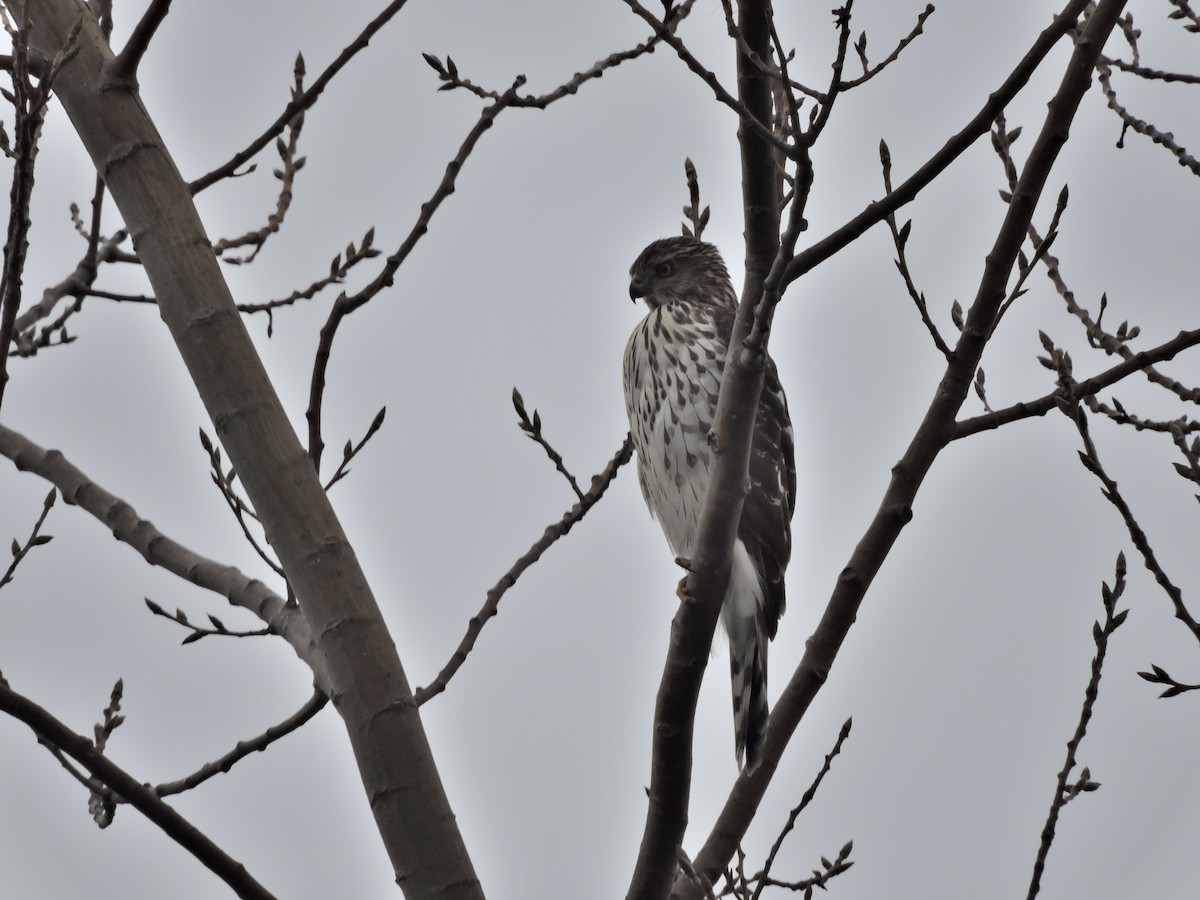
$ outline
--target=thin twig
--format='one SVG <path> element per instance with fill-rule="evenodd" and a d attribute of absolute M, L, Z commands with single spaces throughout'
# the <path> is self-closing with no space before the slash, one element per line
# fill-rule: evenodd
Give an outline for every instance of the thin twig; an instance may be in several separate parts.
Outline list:
<path fill-rule="evenodd" d="M 1181 589 L 1173 583 L 1159 562 L 1146 534 L 1121 493 L 1115 480 L 1110 477 L 1101 463 L 1094 443 L 1091 438 L 1085 413 L 1076 407 L 1074 411 L 1068 411 L 1074 422 L 1084 444 L 1084 450 L 1079 453 L 1080 461 L 1101 483 L 1103 496 L 1118 510 L 1134 545 L 1142 557 L 1144 564 L 1171 601 L 1176 617 L 1188 628 L 1196 639 L 1200 642 L 1200 624 L 1186 607 Z"/>
<path fill-rule="evenodd" d="M 1176 141 L 1172 133 L 1162 131 L 1152 124 L 1133 115 L 1117 98 L 1116 92 L 1111 83 L 1111 68 L 1101 60 L 1096 67 L 1098 79 L 1106 98 L 1108 107 L 1118 115 L 1123 124 L 1121 136 L 1117 143 L 1117 148 L 1124 147 L 1124 132 L 1130 129 L 1149 138 L 1153 142 L 1167 149 L 1181 166 L 1185 167 L 1195 175 L 1200 176 L 1200 161 L 1184 147 Z"/>
<path fill-rule="evenodd" d="M 326 376 L 333 342 L 343 320 L 393 283 L 396 272 L 427 231 L 432 218 L 445 200 L 454 192 L 458 175 L 480 139 L 491 127 L 497 117 L 511 102 L 524 82 L 524 76 L 518 78 L 505 94 L 484 109 L 464 140 L 454 157 L 448 164 L 441 180 L 431 196 L 421 207 L 417 220 L 400 246 L 387 260 L 379 275 L 369 284 L 352 296 L 342 293 L 335 302 L 321 331 L 311 378 L 309 404 L 306 414 L 308 425 L 308 451 L 314 466 L 319 474 L 324 445 L 321 433 L 321 422 Z"/>
<path fill-rule="evenodd" d="M 28 245 L 28 233 L 31 225 L 30 211 L 39 138 L 56 66 L 51 65 L 51 73 L 36 86 L 29 70 L 28 23 L 29 7 L 24 7 L 24 18 L 19 29 L 12 28 L 5 17 L 5 25 L 13 41 L 12 102 L 15 111 L 14 138 L 11 154 L 15 161 L 10 192 L 10 209 L 4 253 L 3 271 L 0 277 L 0 405 L 2 405 L 9 378 L 7 364 L 14 334 L 14 328 L 22 296 L 22 280 Z"/>
<path fill-rule="evenodd" d="M 12 560 L 6 570 L 0 578 L 0 590 L 13 580 L 16 570 L 20 564 L 34 547 L 48 544 L 52 539 L 52 535 L 41 535 L 41 530 L 56 499 L 57 492 L 53 487 L 45 498 L 42 510 L 31 531 L 30 535 L 24 543 L 20 543 L 14 538 L 11 545 Z"/>
<path fill-rule="evenodd" d="M 911 201 L 979 138 L 988 132 L 996 117 L 1026 85 L 1047 55 L 1067 33 L 1073 30 L 1081 12 L 1090 0 L 1071 0 L 1049 26 L 1041 32 L 1029 50 L 1001 85 L 991 93 L 979 112 L 916 171 L 884 199 L 872 202 L 851 220 L 797 254 L 788 267 L 785 284 L 795 280 L 831 257 L 886 217 Z"/>
<path fill-rule="evenodd" d="M 615 52 L 599 60 L 589 68 L 575 75 L 557 87 L 540 95 L 526 94 L 515 97 L 509 105 L 515 107 L 544 109 L 557 100 L 573 95 L 587 82 L 601 77 L 608 71 L 623 63 L 652 52 L 663 39 L 658 33 L 629 50 Z M 487 89 L 462 76 L 451 58 L 447 56 L 444 61 L 433 54 L 425 53 L 424 58 L 444 84 L 439 90 L 464 89 L 482 99 L 498 100 L 503 92 Z M 673 33 L 683 19 L 691 12 L 696 0 L 687 0 L 674 8 L 666 29 Z"/>
<path fill-rule="evenodd" d="M 927 303 L 924 294 L 917 289 L 909 268 L 906 253 L 906 245 L 911 232 L 912 220 L 907 220 L 903 226 L 898 226 L 894 213 L 889 213 L 886 218 L 897 253 L 895 264 L 901 276 L 907 291 L 918 311 L 920 317 L 938 350 L 948 362 L 951 358 L 952 352 L 929 315 Z M 892 194 L 891 171 L 891 155 L 886 143 L 881 139 L 879 147 L 885 194 Z"/>
<path fill-rule="evenodd" d="M 923 33 L 925 21 L 936 11 L 934 5 L 929 3 L 918 16 L 916 23 L 909 33 L 901 39 L 890 55 L 881 62 L 868 68 L 864 63 L 864 71 L 862 75 L 853 79 L 842 81 L 840 86 L 842 90 L 848 90 L 859 86 L 872 79 L 897 60 L 902 52 L 919 36 Z M 865 61 L 865 42 L 860 57 Z M 865 31 L 862 36 L 865 40 Z"/>
<path fill-rule="evenodd" d="M 681 871 L 703 894 L 705 900 L 716 900 L 712 884 L 705 878 L 695 871 L 693 864 L 681 845 L 676 852 L 677 861 Z"/>
<path fill-rule="evenodd" d="M 305 118 L 304 113 L 298 113 L 287 126 L 288 136 L 286 142 L 281 138 L 276 138 L 276 150 L 281 162 L 281 168 L 273 171 L 273 175 L 280 183 L 274 211 L 268 215 L 267 221 L 262 227 L 232 238 L 220 239 L 213 243 L 213 252 L 227 264 L 238 265 L 252 263 L 263 248 L 268 239 L 279 231 L 292 202 L 296 175 L 305 166 L 306 158 L 296 156 L 300 136 Z M 302 56 L 298 54 L 294 68 L 293 99 L 302 96 L 305 70 Z M 224 255 L 228 250 L 249 246 L 253 249 L 246 255 L 236 257 Z"/>
<path fill-rule="evenodd" d="M 542 430 L 541 418 L 539 412 L 535 409 L 531 419 L 525 408 L 523 399 L 519 391 L 514 386 L 512 394 L 512 402 L 519 419 L 520 428 L 529 438 L 539 444 L 555 466 L 557 471 L 564 476 L 578 499 L 583 500 L 584 496 L 575 478 L 566 468 L 561 456 L 543 435 Z"/>
<path fill-rule="evenodd" d="M 326 492 L 349 473 L 348 465 L 365 446 L 368 442 L 381 428 L 386 414 L 386 406 L 380 409 L 368 427 L 366 433 L 356 445 L 348 439 L 343 449 L 343 458 L 333 475 L 325 485 Z"/>
<path fill-rule="evenodd" d="M 702 65 L 671 29 L 636 0 L 624 0 L 626 5 L 653 28 L 657 36 L 671 47 L 688 68 L 710 87 L 718 101 L 733 110 L 745 125 L 753 130 L 764 140 L 789 157 L 794 154 L 794 148 L 780 139 L 739 100 L 727 91 L 713 72 Z"/>
<path fill-rule="evenodd" d="M 263 733 L 244 741 L 239 741 L 232 750 L 212 762 L 206 764 L 193 773 L 180 780 L 157 785 L 152 789 L 160 797 L 181 793 L 194 788 L 216 775 L 229 772 L 236 763 L 253 753 L 263 751 L 274 742 L 297 730 L 313 718 L 329 702 L 325 694 L 317 688 L 310 699 L 297 711 L 281 722 L 266 729 Z"/>
<path fill-rule="evenodd" d="M 484 604 L 477 614 L 469 621 L 467 630 L 458 647 L 430 685 L 419 688 L 414 692 L 415 702 L 420 705 L 445 690 L 449 682 L 467 659 L 487 621 L 497 615 L 500 601 L 508 589 L 512 587 L 525 571 L 539 559 L 545 551 L 570 531 L 602 497 L 622 466 L 630 460 L 633 450 L 632 438 L 628 434 L 621 447 L 600 473 L 593 478 L 589 489 L 560 520 L 547 527 L 542 536 L 512 566 L 488 593 Z"/>
<path fill-rule="evenodd" d="M 174 622 L 188 630 L 187 636 L 181 641 L 182 645 L 194 643 L 209 635 L 218 635 L 232 637 L 258 637 L 270 634 L 271 630 L 266 628 L 247 630 L 231 630 L 213 614 L 207 614 L 212 627 L 199 626 L 192 623 L 182 609 L 178 609 L 172 614 L 146 596 L 144 602 L 151 613 Z"/>
<path fill-rule="evenodd" d="M 802 796 L 798 805 L 792 809 L 785 824 L 773 843 L 764 863 L 759 882 L 751 900 L 759 900 L 782 845 L 788 834 L 792 831 L 799 816 L 812 801 L 825 777 L 831 769 L 832 762 L 840 753 L 845 742 L 849 738 L 852 726 L 852 719 L 848 718 L 843 724 L 833 747 L 825 757 L 823 764 L 810 786 Z"/>
<path fill-rule="evenodd" d="M 1148 376 L 1153 364 L 1170 360 L 1183 351 L 1200 345 L 1200 329 L 1180 332 L 1175 338 L 1149 350 L 1132 353 L 1122 362 L 1095 376 L 1075 383 L 1074 388 L 1077 397 L 1084 399 L 1138 372 Z M 965 419 L 956 423 L 950 440 L 959 440 L 983 431 L 992 430 L 1022 419 L 1042 416 L 1056 408 L 1065 395 L 1059 388 L 1035 400 L 1018 403 L 991 413 Z"/>
<path fill-rule="evenodd" d="M 345 47 L 337 57 L 302 95 L 291 100 L 277 119 L 267 130 L 224 164 L 190 183 L 188 187 L 194 196 L 218 181 L 234 175 L 239 168 L 255 156 L 284 130 L 298 114 L 312 107 L 331 81 L 350 60 L 367 46 L 372 38 L 403 8 L 407 0 L 392 0 L 360 33 L 355 40 Z"/>
<path fill-rule="evenodd" d="M 1085 766 L 1075 784 L 1067 784 L 1076 763 L 1076 755 L 1093 713 L 1109 639 L 1126 618 L 1128 609 L 1115 613 L 1116 603 L 1125 589 L 1126 579 L 1125 559 L 1123 553 L 1117 556 L 1114 586 L 1102 585 L 1102 593 L 1105 616 L 1103 627 L 1098 621 L 1093 624 L 1093 638 L 1096 645 L 1096 652 L 1091 665 L 1091 672 L 1077 726 L 1067 745 L 1066 759 L 1057 777 L 1055 789 L 1035 860 L 1027 900 L 1034 900 L 1038 893 L 1047 857 L 1055 836 L 1057 823 L 1063 807 L 1080 793 L 1093 791 L 1099 788 L 1099 783 L 1092 780 L 1089 769 Z M 1084 416 L 1080 410 L 1078 418 Z"/>
<path fill-rule="evenodd" d="M 223 467 L 220 447 L 209 438 L 204 429 L 199 428 L 199 437 L 202 447 L 208 455 L 211 472 L 211 480 L 218 489 L 242 531 L 244 537 L 259 558 L 278 576 L 286 581 L 286 574 L 279 563 L 252 531 L 247 518 L 251 519 L 261 525 L 261 520 L 251 505 L 239 495 L 235 487 L 236 473 L 232 467 L 226 472 Z"/>

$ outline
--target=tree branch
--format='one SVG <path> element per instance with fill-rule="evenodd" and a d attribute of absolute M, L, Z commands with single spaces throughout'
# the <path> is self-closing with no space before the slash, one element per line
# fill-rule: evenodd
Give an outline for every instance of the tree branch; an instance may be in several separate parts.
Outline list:
<path fill-rule="evenodd" d="M 313 670 L 316 681 L 323 690 L 330 683 L 310 628 L 299 611 L 257 579 L 253 579 L 238 570 L 203 557 L 166 536 L 150 522 L 140 517 L 132 506 L 101 487 L 69 462 L 60 451 L 44 449 L 18 433 L 0 424 L 0 455 L 10 459 L 18 470 L 31 472 L 53 484 L 67 504 L 78 506 L 107 527 L 118 541 L 130 546 L 151 565 L 160 567 L 197 586 L 223 596 L 231 603 L 252 612 L 289 643 L 300 658 Z"/>
<path fill-rule="evenodd" d="M 161 784 L 153 788 L 154 793 L 160 797 L 181 793 L 192 789 L 218 774 L 229 772 L 234 765 L 252 753 L 263 751 L 274 742 L 298 729 L 312 719 L 328 702 L 328 698 L 317 688 L 310 699 L 298 710 L 282 722 L 268 728 L 262 734 L 245 741 L 239 741 L 233 749 L 218 759 L 203 766 L 195 772 L 177 781 Z"/>
<path fill-rule="evenodd" d="M 154 791 L 113 763 L 95 748 L 90 741 L 74 732 L 40 706 L 12 690 L 7 681 L 0 677 L 0 710 L 25 723 L 42 741 L 66 754 L 86 768 L 96 778 L 136 808 L 168 836 L 224 881 L 240 897 L 255 900 L 274 900 L 274 896 L 255 880 L 240 863 L 230 857 L 197 828 L 157 796 Z"/>
<path fill-rule="evenodd" d="M 431 219 L 441 205 L 455 190 L 456 181 L 463 165 L 483 135 L 490 128 L 501 111 L 511 103 L 524 81 L 521 75 L 505 94 L 484 109 L 464 140 L 454 157 L 448 164 L 441 180 L 429 199 L 422 205 L 416 222 L 396 252 L 389 256 L 379 275 L 353 296 L 342 294 L 335 302 L 321 331 L 311 378 L 309 405 L 306 414 L 308 425 L 309 456 L 315 469 L 319 472 L 324 443 L 321 431 L 322 410 L 327 371 L 334 339 L 343 320 L 372 299 L 381 291 L 393 284 L 395 274 L 419 241 L 426 234 Z"/>
<path fill-rule="evenodd" d="M 113 60 L 107 70 L 108 81 L 110 85 L 120 85 L 136 90 L 138 67 L 157 29 L 165 19 L 170 7 L 171 0 L 152 0 L 133 30 L 125 46 Z"/>
<path fill-rule="evenodd" d="M 255 156 L 285 129 L 296 115 L 312 107 L 331 81 L 352 58 L 368 46 L 370 41 L 403 7 L 408 0 L 393 0 L 367 25 L 353 42 L 345 47 L 337 57 L 302 95 L 291 100 L 277 119 L 266 131 L 224 164 L 187 185 L 193 195 L 202 191 L 218 181 L 231 176 L 243 165 Z"/>
<path fill-rule="evenodd" d="M 1105 619 L 1103 626 L 1097 621 L 1093 626 L 1093 635 L 1096 651 L 1091 666 L 1091 672 L 1077 726 L 1067 745 L 1066 758 L 1057 778 L 1054 794 L 1042 832 L 1026 900 L 1034 900 L 1039 891 L 1046 860 L 1055 835 L 1058 819 L 1065 804 L 1082 792 L 1090 792 L 1099 788 L 1099 783 L 1091 780 L 1089 769 L 1084 767 L 1075 785 L 1068 785 L 1068 780 L 1076 764 L 1076 754 L 1085 735 L 1098 697 L 1098 690 L 1109 639 L 1126 618 L 1128 609 L 1115 613 L 1116 603 L 1125 589 L 1126 564 L 1123 554 L 1119 554 L 1116 561 L 1114 587 L 1102 584 L 1102 591 Z M 1082 417 L 1082 410 L 1077 410 L 1078 416 Z"/>
<path fill-rule="evenodd" d="M 418 688 L 415 694 L 415 702 L 420 706 L 446 689 L 449 681 L 461 667 L 472 650 L 486 622 L 498 614 L 500 600 L 530 566 L 537 562 L 548 549 L 571 530 L 602 497 L 622 466 L 630 460 L 633 450 L 632 439 L 628 434 L 621 447 L 601 472 L 593 478 L 589 490 L 556 522 L 547 527 L 543 534 L 488 592 L 484 605 L 470 621 L 465 635 L 449 660 L 429 686 Z"/>
<path fill-rule="evenodd" d="M 982 108 L 970 122 L 912 175 L 882 200 L 872 202 L 860 213 L 844 225 L 796 255 L 789 265 L 785 280 L 785 286 L 825 261 L 914 198 L 980 137 L 987 133 L 996 117 L 1024 87 L 1045 58 L 1057 43 L 1072 30 L 1089 0 L 1070 0 L 1050 25 L 1038 36 L 1033 45 L 999 88 L 990 94 Z"/>
<path fill-rule="evenodd" d="M 1074 384 L 1073 391 L 1080 399 L 1092 396 L 1136 373 L 1143 373 L 1153 382 L 1153 364 L 1170 360 L 1183 351 L 1200 345 L 1200 329 L 1181 332 L 1174 338 L 1152 349 L 1135 353 L 1131 351 L 1124 361 L 1097 375 Z M 956 424 L 951 440 L 957 440 L 1026 418 L 1042 416 L 1054 409 L 1064 398 L 1064 391 L 1060 388 L 1035 400 L 1023 402 L 982 415 L 962 420 Z"/>

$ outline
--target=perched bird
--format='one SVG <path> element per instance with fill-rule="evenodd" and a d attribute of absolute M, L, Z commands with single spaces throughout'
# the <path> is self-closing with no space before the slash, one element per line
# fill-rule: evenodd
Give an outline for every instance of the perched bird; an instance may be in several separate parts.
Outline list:
<path fill-rule="evenodd" d="M 695 550 L 714 459 L 709 440 L 738 300 L 717 248 L 687 236 L 653 241 L 639 256 L 630 270 L 630 297 L 644 299 L 650 311 L 632 332 L 624 353 L 623 378 L 626 406 L 637 457 L 639 480 L 644 498 L 677 558 L 690 559 Z M 790 557 L 790 524 L 795 502 L 794 440 L 786 400 L 773 362 L 768 357 L 749 461 L 751 489 L 744 500 L 721 619 L 729 640 L 736 756 L 740 767 L 758 764 L 767 724 L 767 650 L 785 606 L 784 573 Z"/>

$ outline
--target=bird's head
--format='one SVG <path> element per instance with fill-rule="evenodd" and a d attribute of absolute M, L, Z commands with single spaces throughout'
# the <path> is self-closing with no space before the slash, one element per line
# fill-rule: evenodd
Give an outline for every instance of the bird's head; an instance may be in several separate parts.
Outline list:
<path fill-rule="evenodd" d="M 735 307 L 737 302 L 727 270 L 719 253 L 714 246 L 690 237 L 683 236 L 657 240 L 644 249 L 630 269 L 630 296 L 634 301 L 642 297 L 652 309 L 679 301 L 711 305 L 715 303 Z"/>

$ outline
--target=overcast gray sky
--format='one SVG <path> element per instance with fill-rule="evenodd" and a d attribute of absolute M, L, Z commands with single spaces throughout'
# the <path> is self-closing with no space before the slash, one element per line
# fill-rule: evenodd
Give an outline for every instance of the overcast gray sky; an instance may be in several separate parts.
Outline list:
<path fill-rule="evenodd" d="M 1079 757 L 1103 787 L 1066 807 L 1044 882 L 1044 897 L 1194 897 L 1200 727 L 1193 695 L 1163 702 L 1135 673 L 1153 663 L 1195 682 L 1196 648 L 1133 552 L 1120 521 L 1076 459 L 1078 439 L 1066 418 L 1053 414 L 955 444 L 938 461 L 823 690 L 796 734 L 746 844 L 756 865 L 850 715 L 855 731 L 817 798 L 784 846 L 776 874 L 799 879 L 853 838 L 855 867 L 829 887 L 834 897 L 1023 897 L 1065 744 L 1075 726 L 1094 647 L 1089 633 L 1118 550 L 1129 555 L 1128 623 L 1114 637 L 1094 720 Z M 607 74 L 548 110 L 507 110 L 485 137 L 394 287 L 348 321 L 336 343 L 324 419 L 330 463 L 385 404 L 388 421 L 332 496 L 391 627 L 411 682 L 427 685 L 449 656 L 491 586 L 574 498 L 540 451 L 518 431 L 509 398 L 515 384 L 581 482 L 600 470 L 626 434 L 619 358 L 640 314 L 626 295 L 628 265 L 650 239 L 679 232 L 684 157 L 694 159 L 713 218 L 708 232 L 741 282 L 737 121 L 672 54 L 662 49 Z M 642 831 L 653 706 L 680 574 L 627 469 L 601 504 L 512 589 L 452 686 L 422 711 L 446 787 L 484 887 L 495 898 L 623 895 Z M 123 676 L 127 721 L 110 742 L 111 758 L 148 783 L 176 779 L 289 714 L 310 695 L 310 675 L 282 641 L 208 639 L 181 649 L 182 629 L 148 614 L 141 598 L 252 628 L 252 618 L 146 564 L 85 513 L 60 504 L 47 525 L 56 541 L 32 554 L 0 597 L 0 669 L 13 685 L 86 734 Z M 279 298 L 323 275 L 332 256 L 372 225 L 385 253 L 399 245 L 481 106 L 465 92 L 442 93 L 420 53 L 451 54 L 465 76 L 499 90 L 524 72 L 534 93 L 645 37 L 645 27 L 618 0 L 413 3 L 338 78 L 306 120 L 294 206 L 254 266 L 225 269 L 239 302 Z M 792 286 L 777 314 L 772 346 L 796 422 L 799 489 L 787 614 L 771 652 L 773 696 L 784 685 L 943 370 L 895 271 L 890 240 L 880 227 Z M 90 299 L 71 329 L 78 342 L 12 364 L 4 424 L 56 449 L 176 540 L 266 578 L 210 482 L 196 429 L 212 429 L 155 309 Z M 1044 227 L 1062 183 L 1072 192 L 1055 251 L 1081 303 L 1142 326 L 1144 347 L 1196 325 L 1198 180 L 1136 134 L 1118 151 L 1119 124 L 1095 88 L 1086 98 L 1037 219 Z M 214 1 L 174 5 L 140 71 L 143 96 L 185 177 L 196 178 L 247 144 L 284 106 L 297 50 L 314 76 L 355 36 L 379 5 Z M 397 896 L 339 719 L 328 709 L 306 728 L 173 804 L 281 898 Z M 823 236 L 882 193 L 877 142 L 888 140 L 898 181 L 965 124 L 1052 17 L 1052 3 L 945 3 L 891 71 L 843 98 L 817 151 L 807 239 Z M 0 719 L 0 897 L 226 897 L 223 884 L 128 808 L 102 833 L 87 816 L 85 793 L 19 723 Z M 938 325 L 948 333 L 952 300 L 969 303 L 1002 214 L 1000 166 L 982 141 L 911 206 L 910 264 Z M 1096 423 L 1099 448 L 1185 596 L 1195 597 L 1196 500 L 1174 473 L 1169 440 Z M 31 298 L 70 272 L 82 252 L 67 205 L 89 201 L 95 173 L 57 105 L 43 135 L 26 290 Z M 983 362 L 995 408 L 1050 391 L 1054 378 L 1037 363 L 1039 328 L 1070 349 L 1081 377 L 1107 367 L 1040 274 L 1003 323 Z M 688 850 L 699 848 L 736 775 L 724 650 L 702 690 Z M 312 357 L 332 293 L 250 327 L 288 412 L 303 429 Z M 208 190 L 197 201 L 213 239 L 259 227 L 274 205 L 271 150 L 255 174 Z M 826 80 L 836 36 L 827 3 L 779 10 L 797 78 Z M 1192 147 L 1200 144 L 1194 89 L 1123 83 L 1135 112 Z M 1132 2 L 1148 66 L 1194 70 L 1196 39 L 1166 20 L 1168 3 Z M 27 535 L 48 486 L 0 464 L 0 539 Z M 877 60 L 913 25 L 922 3 L 859 0 L 854 17 Z M 718 3 L 702 0 L 680 33 L 730 85 L 732 60 Z M 1028 151 L 1070 49 L 1062 46 L 1007 113 Z M 1160 417 L 1185 413 L 1133 383 L 1115 392 L 1126 405 Z M 129 266 L 104 272 L 101 287 L 142 293 L 145 281 Z M 1188 384 L 1200 383 L 1195 353 L 1163 368 Z M 121 40 L 145 4 L 117 4 Z"/>

